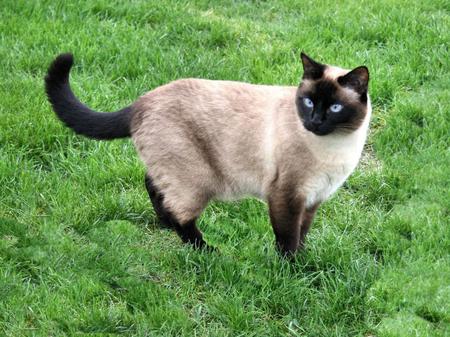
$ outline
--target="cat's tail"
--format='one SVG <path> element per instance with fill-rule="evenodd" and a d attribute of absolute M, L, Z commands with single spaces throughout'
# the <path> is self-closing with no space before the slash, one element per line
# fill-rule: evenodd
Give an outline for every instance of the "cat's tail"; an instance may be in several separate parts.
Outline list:
<path fill-rule="evenodd" d="M 69 82 L 69 76 L 70 70 L 73 64 L 73 55 L 69 53 L 58 55 L 50 66 L 45 81 L 45 86 L 48 99 L 57 115 L 64 124 L 72 129 L 77 133 L 92 138 L 103 140 L 108 140 L 118 138 L 130 137 L 130 125 L 132 114 L 132 110 L 131 106 L 126 107 L 118 111 L 109 113 L 103 113 L 94 111 L 79 101 L 72 92 Z"/>

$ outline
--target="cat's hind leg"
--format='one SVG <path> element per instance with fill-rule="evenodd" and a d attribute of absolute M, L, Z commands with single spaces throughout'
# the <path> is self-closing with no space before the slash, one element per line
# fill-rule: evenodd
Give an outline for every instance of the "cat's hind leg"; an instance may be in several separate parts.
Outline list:
<path fill-rule="evenodd" d="M 203 238 L 202 234 L 196 225 L 196 221 L 201 212 L 206 205 L 207 200 L 198 200 L 198 198 L 176 198 L 179 205 L 172 210 L 168 208 L 165 202 L 165 197 L 171 197 L 166 195 L 156 187 L 151 177 L 147 174 L 145 178 L 145 185 L 156 214 L 162 224 L 175 230 L 184 243 L 188 243 L 197 248 L 208 247 Z M 187 199 L 191 202 L 186 203 Z"/>

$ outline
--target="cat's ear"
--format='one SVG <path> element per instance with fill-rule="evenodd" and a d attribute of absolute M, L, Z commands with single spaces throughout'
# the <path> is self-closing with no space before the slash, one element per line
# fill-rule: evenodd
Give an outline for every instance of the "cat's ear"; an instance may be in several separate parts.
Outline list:
<path fill-rule="evenodd" d="M 369 77 L 369 73 L 368 68 L 364 66 L 361 66 L 354 69 L 345 75 L 337 78 L 339 84 L 345 87 L 348 87 L 354 90 L 360 94 L 364 94 L 367 93 L 368 87 Z"/>
<path fill-rule="evenodd" d="M 303 66 L 304 71 L 303 76 L 304 79 L 317 79 L 321 78 L 325 69 L 325 65 L 319 63 L 315 61 L 303 52 L 301 52 L 301 58 Z"/>

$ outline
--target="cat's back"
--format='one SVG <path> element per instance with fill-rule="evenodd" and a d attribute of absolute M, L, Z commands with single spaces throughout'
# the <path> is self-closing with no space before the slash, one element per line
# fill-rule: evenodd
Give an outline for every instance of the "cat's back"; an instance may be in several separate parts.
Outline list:
<path fill-rule="evenodd" d="M 141 138 L 144 134 L 157 133 L 164 133 L 163 129 L 177 130 L 183 133 L 189 133 L 193 130 L 200 134 L 208 134 L 210 138 L 232 137 L 238 135 L 242 136 L 246 131 L 253 133 L 264 132 L 265 125 L 282 102 L 290 101 L 294 104 L 296 87 L 260 85 L 234 81 L 214 80 L 187 78 L 189 79 L 180 79 L 154 89 L 138 99 L 134 105 L 134 115 L 132 123 L 132 130 L 133 138 Z"/>
<path fill-rule="evenodd" d="M 244 82 L 221 80 L 214 80 L 191 78 L 179 79 L 158 87 L 139 98 L 135 105 L 138 110 L 148 110 L 152 111 L 161 108 L 167 113 L 171 113 L 170 109 L 187 107 L 194 108 L 197 114 L 202 112 L 203 108 L 215 110 L 231 109 L 231 112 L 235 111 L 240 111 L 244 108 L 247 108 L 250 114 L 255 109 L 248 109 L 248 108 L 253 107 L 257 109 L 260 105 L 265 107 L 270 102 L 276 103 L 277 99 L 282 96 L 290 95 L 294 98 L 296 87 L 254 84 Z"/>

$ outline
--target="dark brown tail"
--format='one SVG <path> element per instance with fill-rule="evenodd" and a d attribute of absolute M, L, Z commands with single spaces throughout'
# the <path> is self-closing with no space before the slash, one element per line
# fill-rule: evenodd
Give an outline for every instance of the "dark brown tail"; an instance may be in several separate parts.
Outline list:
<path fill-rule="evenodd" d="M 73 55 L 69 53 L 58 55 L 50 66 L 45 81 L 45 86 L 48 99 L 57 115 L 64 124 L 72 129 L 77 133 L 88 137 L 100 140 L 108 140 L 129 137 L 130 133 L 131 107 L 126 107 L 118 111 L 109 113 L 103 113 L 94 111 L 79 101 L 72 92 L 69 82 L 69 76 L 70 70 L 73 64 Z"/>

